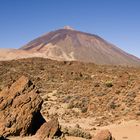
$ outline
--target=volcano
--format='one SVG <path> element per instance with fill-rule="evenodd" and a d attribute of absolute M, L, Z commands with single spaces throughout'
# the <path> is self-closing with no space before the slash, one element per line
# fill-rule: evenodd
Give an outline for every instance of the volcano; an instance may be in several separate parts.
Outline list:
<path fill-rule="evenodd" d="M 15 54 L 16 58 L 33 57 L 42 57 L 60 61 L 72 61 L 91 62 L 96 64 L 111 65 L 120 65 L 131 66 L 140 65 L 140 59 L 132 55 L 127 53 L 114 45 L 105 40 L 97 35 L 92 34 L 79 31 L 75 30 L 69 26 L 65 26 L 64 28 L 53 31 L 50 32 L 35 39 L 22 47 L 18 50 L 18 54 L 16 54 L 16 51 L 12 52 Z M 14 56 L 13 53 L 12 56 Z M 20 56 L 17 55 L 20 54 Z"/>

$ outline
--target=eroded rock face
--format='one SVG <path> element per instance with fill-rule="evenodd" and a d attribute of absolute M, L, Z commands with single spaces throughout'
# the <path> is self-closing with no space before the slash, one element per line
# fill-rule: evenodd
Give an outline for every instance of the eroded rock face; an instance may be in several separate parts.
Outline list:
<path fill-rule="evenodd" d="M 30 135 L 35 134 L 38 129 L 45 121 L 42 116 L 40 112 L 43 101 L 40 96 L 36 93 L 35 88 L 35 87 L 33 84 L 27 77 L 23 76 L 20 78 L 8 88 L 3 89 L 0 93 L 0 135 L 5 136 L 3 137 L 10 136 L 19 136 Z"/>
<path fill-rule="evenodd" d="M 109 130 L 103 130 L 98 133 L 97 134 L 93 139 L 94 140 L 114 140 L 114 138 L 112 138 L 112 135 Z"/>

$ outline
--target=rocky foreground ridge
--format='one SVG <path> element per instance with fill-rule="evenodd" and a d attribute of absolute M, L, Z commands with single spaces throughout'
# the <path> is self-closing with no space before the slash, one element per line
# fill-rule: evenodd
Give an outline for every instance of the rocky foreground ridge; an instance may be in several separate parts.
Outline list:
<path fill-rule="evenodd" d="M 3 139 L 9 136 L 24 136 L 35 135 L 37 131 L 37 139 L 42 140 L 46 138 L 46 137 L 51 138 L 58 132 L 59 128 L 59 124 L 57 119 L 53 119 L 47 123 L 40 112 L 43 101 L 42 99 L 37 92 L 34 85 L 33 84 L 27 77 L 23 76 L 22 76 L 8 88 L 8 87 L 3 89 L 0 93 L 0 117 L 1 115 L 0 122 L 0 136 L 4 138 Z M 44 126 L 44 129 L 42 129 L 42 126 Z"/>
<path fill-rule="evenodd" d="M 0 93 L 0 117 L 1 115 L 0 122 L 0 139 L 6 139 L 6 137 L 11 136 L 24 136 L 35 135 L 34 138 L 40 140 L 44 140 L 48 138 L 52 139 L 55 137 L 57 137 L 61 139 L 65 139 L 66 130 L 60 129 L 59 123 L 57 118 L 54 118 L 48 122 L 44 119 L 40 111 L 43 101 L 41 97 L 39 95 L 33 84 L 27 77 L 23 76 L 22 76 L 15 82 L 9 87 L 4 88 Z M 106 131 L 101 131 L 100 133 L 95 136 L 93 140 L 112 140 L 112 137 L 110 132 Z M 86 133 L 79 129 L 78 134 L 76 134 L 84 138 L 85 136 L 89 139 L 92 138 L 90 134 L 86 134 Z M 67 131 L 67 135 L 72 135 L 72 132 L 68 133 L 70 131 Z M 80 135 L 83 133 L 85 135 Z"/>

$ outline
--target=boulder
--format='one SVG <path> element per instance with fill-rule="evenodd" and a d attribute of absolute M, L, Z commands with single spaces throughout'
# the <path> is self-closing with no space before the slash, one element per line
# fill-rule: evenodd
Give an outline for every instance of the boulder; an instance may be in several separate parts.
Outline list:
<path fill-rule="evenodd" d="M 92 139 L 95 140 L 114 140 L 114 138 L 112 138 L 112 135 L 109 130 L 102 130 L 98 133 L 96 134 L 98 135 L 94 135 L 96 136 Z"/>
<path fill-rule="evenodd" d="M 27 77 L 23 76 L 20 78 L 14 83 L 11 86 L 4 89 L 0 92 L 0 118 L 1 116 L 0 123 L 0 135 L 5 137 L 10 136 L 18 136 L 31 135 L 35 134 L 38 129 L 45 121 L 40 112 L 43 101 L 41 97 L 36 93 L 35 87 L 33 84 Z"/>
<path fill-rule="evenodd" d="M 54 118 L 48 122 L 44 123 L 37 132 L 36 135 L 37 138 L 41 140 L 45 140 L 47 138 L 53 138 L 55 136 L 59 137 L 59 135 L 60 137 L 62 133 L 61 132 L 59 127 L 59 123 L 57 118 Z"/>

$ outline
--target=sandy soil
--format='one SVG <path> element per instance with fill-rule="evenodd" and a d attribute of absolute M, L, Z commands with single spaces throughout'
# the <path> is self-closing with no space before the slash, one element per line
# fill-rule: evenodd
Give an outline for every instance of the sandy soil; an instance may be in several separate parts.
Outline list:
<path fill-rule="evenodd" d="M 140 140 L 140 132 L 139 134 L 140 126 L 140 122 L 138 121 L 130 121 L 128 122 L 124 122 L 120 124 L 115 124 L 101 128 L 102 129 L 109 129 L 114 137 L 115 137 L 116 140 L 126 140 L 124 139 L 129 140 Z"/>

